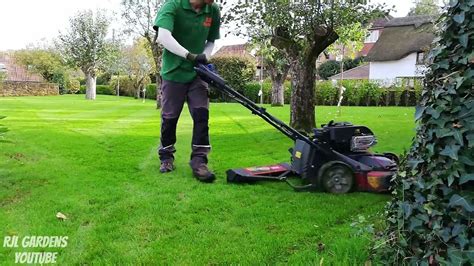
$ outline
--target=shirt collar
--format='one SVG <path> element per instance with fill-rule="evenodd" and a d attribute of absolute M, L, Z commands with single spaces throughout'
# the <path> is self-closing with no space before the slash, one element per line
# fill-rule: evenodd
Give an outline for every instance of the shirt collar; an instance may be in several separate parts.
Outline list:
<path fill-rule="evenodd" d="M 189 0 L 181 0 L 182 4 L 182 7 L 185 9 L 187 9 L 195 12 L 191 5 Z M 211 12 L 211 8 L 210 5 L 206 4 L 205 4 L 204 8 L 198 13 L 209 13 Z"/>

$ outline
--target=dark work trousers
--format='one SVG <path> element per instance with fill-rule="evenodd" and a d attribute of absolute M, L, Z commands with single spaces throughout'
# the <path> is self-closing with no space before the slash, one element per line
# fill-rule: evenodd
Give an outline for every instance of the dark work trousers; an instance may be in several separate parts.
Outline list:
<path fill-rule="evenodd" d="M 162 109 L 161 116 L 162 120 L 161 127 L 161 141 L 158 153 L 161 161 L 173 161 L 176 150 L 174 146 L 176 142 L 176 130 L 178 121 L 185 102 L 187 102 L 189 110 L 193 120 L 193 133 L 192 142 L 191 167 L 196 169 L 199 165 L 208 161 L 207 157 L 211 148 L 209 140 L 209 129 L 208 125 L 209 115 L 209 107 L 208 84 L 198 77 L 189 83 L 180 83 L 164 80 L 162 80 L 161 87 L 162 98 L 161 99 Z"/>

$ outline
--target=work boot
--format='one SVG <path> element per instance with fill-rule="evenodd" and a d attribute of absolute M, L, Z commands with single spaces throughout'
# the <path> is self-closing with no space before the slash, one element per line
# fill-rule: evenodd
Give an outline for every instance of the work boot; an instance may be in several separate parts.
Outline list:
<path fill-rule="evenodd" d="M 167 173 L 172 171 L 176 169 L 175 168 L 173 162 L 174 161 L 164 161 L 162 162 L 161 163 L 160 168 L 160 172 L 163 173 Z"/>
<path fill-rule="evenodd" d="M 204 183 L 210 183 L 214 182 L 216 178 L 215 177 L 214 173 L 211 172 L 208 168 L 207 164 L 203 163 L 200 163 L 200 164 L 192 166 L 193 174 L 198 180 Z"/>

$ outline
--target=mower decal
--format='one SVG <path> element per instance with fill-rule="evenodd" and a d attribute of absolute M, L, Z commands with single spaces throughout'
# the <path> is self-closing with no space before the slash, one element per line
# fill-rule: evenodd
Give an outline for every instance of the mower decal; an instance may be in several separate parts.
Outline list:
<path fill-rule="evenodd" d="M 296 151 L 295 156 L 296 158 L 301 159 L 302 155 L 303 154 L 299 151 Z"/>
<path fill-rule="evenodd" d="M 379 176 L 368 176 L 368 182 L 371 187 L 376 190 L 380 188 L 381 184 L 381 180 Z"/>

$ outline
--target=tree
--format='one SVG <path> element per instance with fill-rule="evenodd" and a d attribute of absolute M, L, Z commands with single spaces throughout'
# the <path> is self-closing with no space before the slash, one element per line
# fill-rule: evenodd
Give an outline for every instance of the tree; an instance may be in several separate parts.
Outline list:
<path fill-rule="evenodd" d="M 440 15 L 440 8 L 438 4 L 440 2 L 437 0 L 417 0 L 415 4 L 415 7 L 411 8 L 408 14 L 408 16 L 424 15 L 433 15 L 437 16 Z"/>
<path fill-rule="evenodd" d="M 263 59 L 261 63 L 261 70 L 266 69 L 270 76 L 272 82 L 271 101 L 272 106 L 284 106 L 284 83 L 288 75 L 290 67 L 289 61 L 285 52 L 276 48 L 277 47 L 272 46 L 269 40 L 266 40 L 260 44 L 256 43 L 258 50 L 258 57 L 261 57 Z"/>
<path fill-rule="evenodd" d="M 133 33 L 146 39 L 151 49 L 154 61 L 154 65 L 157 87 L 157 108 L 160 108 L 161 102 L 160 98 L 161 96 L 159 83 L 160 77 L 159 71 L 161 66 L 162 46 L 156 42 L 157 37 L 157 33 L 153 28 L 155 17 L 164 0 L 122 0 L 122 16 L 125 21 L 125 31 L 128 33 Z"/>
<path fill-rule="evenodd" d="M 357 22 L 350 25 L 344 27 L 340 27 L 337 31 L 339 37 L 337 41 L 331 45 L 328 49 L 331 54 L 339 55 L 341 58 L 340 62 L 340 66 L 341 80 L 343 80 L 343 73 L 345 69 L 344 63 L 345 63 L 344 59 L 347 57 L 353 60 L 357 54 L 363 47 L 365 39 L 368 33 L 368 30 L 362 26 L 361 22 Z"/>
<path fill-rule="evenodd" d="M 58 48 L 68 63 L 75 67 L 80 68 L 86 77 L 86 99 L 93 100 L 96 98 L 96 82 L 97 72 L 103 68 L 112 47 L 111 43 L 107 41 L 106 37 L 108 32 L 109 23 L 107 18 L 103 11 L 98 10 L 95 15 L 92 10 L 80 12 L 70 19 L 69 29 L 64 33 L 60 33 L 59 38 Z"/>
<path fill-rule="evenodd" d="M 14 52 L 13 56 L 17 64 L 21 65 L 27 68 L 27 69 L 40 75 L 48 82 L 53 82 L 54 78 L 57 73 L 66 71 L 66 66 L 62 59 L 60 54 L 56 52 L 52 49 L 47 49 L 32 48 L 28 49 L 25 49 Z"/>
<path fill-rule="evenodd" d="M 386 265 L 414 264 L 419 265 L 473 265 L 474 233 L 473 227 L 474 203 L 474 86 L 473 55 L 474 51 L 472 31 L 473 27 L 471 18 L 474 14 L 473 0 L 451 1 L 449 9 L 441 17 L 436 47 L 431 52 L 430 57 L 433 61 L 425 78 L 425 87 L 422 93 L 421 103 L 416 112 L 417 128 L 410 152 L 396 179 L 397 184 L 393 199 L 387 210 L 388 229 L 380 244 L 380 254 Z"/>
<path fill-rule="evenodd" d="M 276 1 L 265 0 L 259 1 L 240 0 L 234 4 L 224 16 L 224 21 L 228 23 L 232 21 L 236 26 L 240 35 L 247 35 L 254 39 L 270 39 L 273 46 L 286 53 L 290 61 L 292 77 L 291 113 L 290 124 L 300 131 L 310 132 L 315 126 L 315 111 L 314 88 L 316 76 L 316 59 L 323 51 L 338 39 L 337 31 L 341 28 L 357 22 L 366 23 L 372 18 L 385 12 L 382 5 L 373 5 L 363 4 L 368 1 L 313 0 L 293 1 L 294 0 Z M 263 26 L 272 29 L 268 35 L 262 35 L 259 29 Z"/>
<path fill-rule="evenodd" d="M 140 38 L 135 41 L 133 46 L 128 49 L 124 52 L 125 56 L 125 69 L 133 83 L 136 93 L 137 99 L 139 96 L 140 90 L 144 88 L 149 82 L 150 78 L 149 79 L 150 74 L 155 72 L 155 65 L 153 59 L 152 53 L 147 40 L 143 38 Z"/>

